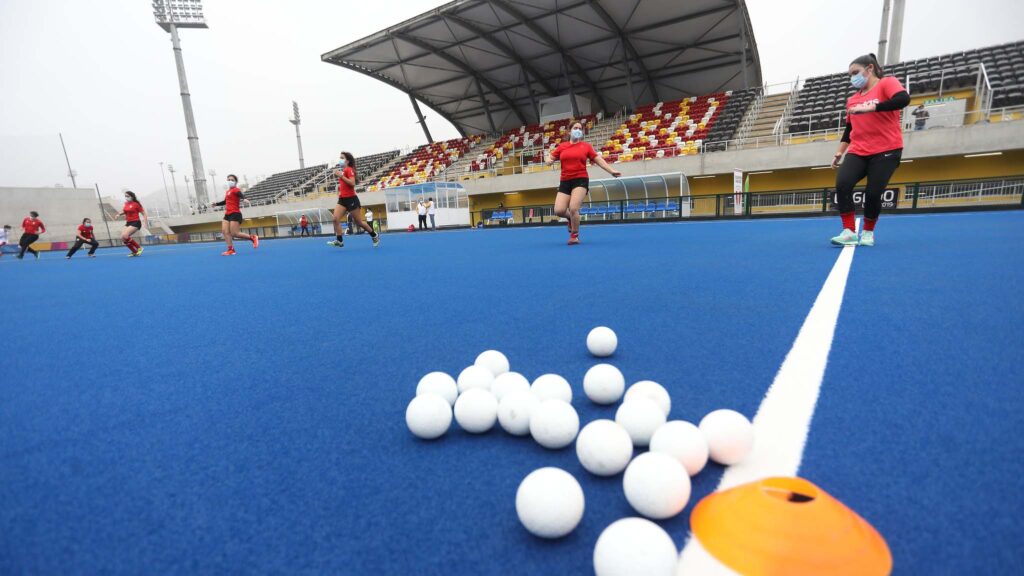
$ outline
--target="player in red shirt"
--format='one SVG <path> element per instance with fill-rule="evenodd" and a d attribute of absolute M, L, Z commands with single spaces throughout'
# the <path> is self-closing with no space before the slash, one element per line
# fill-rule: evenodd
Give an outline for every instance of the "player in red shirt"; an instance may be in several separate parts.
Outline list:
<path fill-rule="evenodd" d="M 616 178 L 622 174 L 610 166 L 594 149 L 591 145 L 583 140 L 583 127 L 579 121 L 572 125 L 570 132 L 570 141 L 561 143 L 547 156 L 547 163 L 552 163 L 557 160 L 561 160 L 561 171 L 560 184 L 556 195 L 554 211 L 556 215 L 567 218 L 570 237 L 568 244 L 579 244 L 580 208 L 584 199 L 589 192 L 589 177 L 587 169 L 587 160 L 590 160 Z"/>
<path fill-rule="evenodd" d="M 83 244 L 89 244 L 91 247 L 87 255 L 91 258 L 95 257 L 95 252 L 98 248 L 99 244 L 94 235 L 93 227 L 89 218 L 84 218 L 82 224 L 77 227 L 75 243 L 66 255 L 66 259 L 71 259 L 74 254 L 81 248 Z"/>
<path fill-rule="evenodd" d="M 308 221 L 307 217 L 304 213 L 300 219 L 300 225 L 301 229 L 300 236 L 311 235 L 308 228 Z"/>
<path fill-rule="evenodd" d="M 333 212 L 333 223 L 336 239 L 326 243 L 331 246 L 344 247 L 344 239 L 341 227 L 341 220 L 347 212 L 352 215 L 358 225 L 370 235 L 374 247 L 380 246 L 380 237 L 366 222 L 363 209 L 355 190 L 356 179 L 355 160 L 352 154 L 348 152 L 341 152 L 341 157 L 333 173 L 339 178 L 338 184 L 339 198 Z"/>
<path fill-rule="evenodd" d="M 229 174 L 227 178 L 228 189 L 225 194 L 225 200 L 211 204 L 215 206 L 225 206 L 225 215 L 222 221 L 222 233 L 228 249 L 221 254 L 225 256 L 232 256 L 236 254 L 233 244 L 233 239 L 250 240 L 254 249 L 259 247 L 259 235 L 242 233 L 240 228 L 243 218 L 240 208 L 240 204 L 243 200 L 247 206 L 251 205 L 237 185 L 237 176 Z"/>
<path fill-rule="evenodd" d="M 833 244 L 845 246 L 852 245 L 874 246 L 874 229 L 881 210 L 882 196 L 901 160 L 903 145 L 901 126 L 901 110 L 909 104 L 911 97 L 895 77 L 884 76 L 884 70 L 873 53 L 855 59 L 849 66 L 850 83 L 858 90 L 847 101 L 847 124 L 839 148 L 832 161 L 832 168 L 840 167 L 836 177 L 837 207 L 842 217 L 843 231 L 831 240 Z M 862 234 L 858 237 L 855 230 L 855 207 L 853 199 L 853 187 L 866 176 L 867 180 L 864 197 L 864 222 Z"/>
<path fill-rule="evenodd" d="M 125 246 L 129 248 L 131 257 L 140 256 L 143 251 L 143 247 L 131 237 L 143 228 L 143 220 L 147 228 L 149 227 L 148 216 L 133 191 L 125 191 L 125 203 L 121 212 L 114 217 L 115 220 L 124 214 L 126 222 L 121 234 L 121 239 Z"/>
<path fill-rule="evenodd" d="M 22 223 L 23 233 L 19 242 L 20 250 L 17 259 L 23 259 L 25 252 L 27 251 L 34 255 L 37 260 L 40 256 L 39 252 L 31 248 L 31 244 L 38 240 L 39 235 L 46 232 L 46 228 L 42 221 L 38 218 L 39 214 L 35 211 L 31 211 L 29 216 L 24 219 Z"/>

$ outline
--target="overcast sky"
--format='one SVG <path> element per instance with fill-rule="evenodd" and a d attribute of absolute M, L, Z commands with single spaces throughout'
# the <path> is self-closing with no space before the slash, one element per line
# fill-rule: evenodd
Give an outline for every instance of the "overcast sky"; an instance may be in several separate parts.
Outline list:
<path fill-rule="evenodd" d="M 169 35 L 155 25 L 149 0 L 0 0 L 0 186 L 70 186 L 57 134 L 62 131 L 81 187 L 98 183 L 106 196 L 128 187 L 145 195 L 164 191 L 158 162 L 172 163 L 178 171 L 177 184 L 184 200 L 184 174 L 192 173 Z M 331 0 L 205 0 L 208 30 L 182 30 L 182 45 L 206 170 L 215 169 L 219 185 L 229 171 L 252 178 L 298 167 L 293 127 L 288 123 L 292 99 L 301 106 L 306 164 L 328 161 L 343 147 L 359 155 L 422 144 L 425 140 L 414 118 L 407 96 L 386 85 L 320 61 L 321 54 L 442 4 L 436 0 L 390 0 L 379 2 Z M 747 0 L 766 83 L 842 71 L 853 57 L 876 49 L 882 1 Z M 1017 0 L 908 0 L 901 59 L 910 59 L 1023 39 L 1024 3 Z M 453 138 L 458 133 L 445 121 L 424 108 L 434 139 Z"/>

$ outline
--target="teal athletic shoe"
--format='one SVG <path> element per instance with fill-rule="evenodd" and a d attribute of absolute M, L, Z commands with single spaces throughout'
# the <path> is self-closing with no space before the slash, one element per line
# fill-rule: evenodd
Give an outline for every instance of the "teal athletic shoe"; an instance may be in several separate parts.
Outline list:
<path fill-rule="evenodd" d="M 835 245 L 846 246 L 855 246 L 859 244 L 859 239 L 856 233 L 848 229 L 844 229 L 841 234 L 831 239 L 831 243 Z"/>
<path fill-rule="evenodd" d="M 859 245 L 862 246 L 874 246 L 874 236 L 873 231 L 863 231 L 860 236 Z"/>
<path fill-rule="evenodd" d="M 329 247 L 330 246 L 341 248 L 344 247 L 344 243 L 336 240 L 331 240 L 333 241 L 329 241 L 326 243 Z"/>

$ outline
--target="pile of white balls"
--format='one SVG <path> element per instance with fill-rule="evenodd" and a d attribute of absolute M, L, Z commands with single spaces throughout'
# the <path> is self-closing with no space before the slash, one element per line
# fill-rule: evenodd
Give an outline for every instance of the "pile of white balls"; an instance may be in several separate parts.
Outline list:
<path fill-rule="evenodd" d="M 524 375 L 511 371 L 508 359 L 500 352 L 488 349 L 455 378 L 440 371 L 424 375 L 406 411 L 406 425 L 415 436 L 429 441 L 447 433 L 453 418 L 463 430 L 476 435 L 490 431 L 497 422 L 508 434 L 532 437 L 539 445 L 552 450 L 564 449 L 575 441 L 577 458 L 586 472 L 605 477 L 623 474 L 623 489 L 629 505 L 644 518 L 624 518 L 609 525 L 598 538 L 594 552 L 594 569 L 599 576 L 641 573 L 650 575 L 673 574 L 677 560 L 677 549 L 671 537 L 653 521 L 676 517 L 689 502 L 692 477 L 702 471 L 709 459 L 727 466 L 741 463 L 753 449 L 754 431 L 751 422 L 740 413 L 722 408 L 706 415 L 697 426 L 684 420 L 669 420 L 672 404 L 667 389 L 655 382 L 643 379 L 626 388 L 623 372 L 607 362 L 590 367 L 583 378 L 583 392 L 590 401 L 600 405 L 619 404 L 614 419 L 597 419 L 580 428 L 580 417 L 572 405 L 573 391 L 569 381 L 556 374 L 544 374 L 530 382 Z M 521 481 L 516 496 L 517 517 L 529 532 L 541 538 L 560 538 L 572 532 L 582 519 L 586 502 L 581 485 L 571 474 L 557 467 L 543 467 L 532 472 Z M 613 355 L 618 345 L 616 333 L 606 327 L 597 327 L 587 335 L 587 347 L 592 355 L 603 358 Z M 649 449 L 634 457 L 635 449 Z"/>

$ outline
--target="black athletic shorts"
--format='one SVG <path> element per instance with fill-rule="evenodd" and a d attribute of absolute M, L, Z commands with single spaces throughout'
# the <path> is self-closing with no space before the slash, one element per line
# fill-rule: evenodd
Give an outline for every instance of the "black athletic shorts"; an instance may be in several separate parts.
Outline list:
<path fill-rule="evenodd" d="M 358 196 L 353 196 L 351 197 L 339 197 L 337 204 L 342 206 L 349 212 L 353 212 L 362 206 Z"/>
<path fill-rule="evenodd" d="M 573 189 L 583 187 L 589 192 L 589 178 L 577 178 L 575 179 L 561 181 L 558 190 L 559 193 L 570 195 Z"/>
<path fill-rule="evenodd" d="M 237 213 L 225 214 L 223 220 L 228 221 L 242 223 L 243 219 L 242 213 L 236 212 Z"/>
<path fill-rule="evenodd" d="M 129 227 L 133 227 L 141 230 L 142 228 L 142 224 L 140 220 L 136 220 L 134 221 L 128 221 L 125 225 Z"/>

